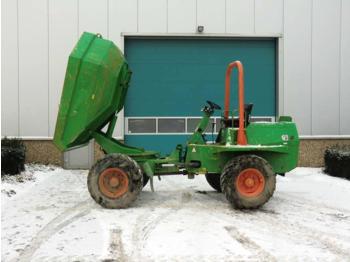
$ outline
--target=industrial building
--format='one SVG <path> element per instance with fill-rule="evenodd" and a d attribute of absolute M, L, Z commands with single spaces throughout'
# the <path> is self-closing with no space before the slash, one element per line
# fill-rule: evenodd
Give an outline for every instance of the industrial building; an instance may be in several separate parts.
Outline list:
<path fill-rule="evenodd" d="M 27 147 L 27 161 L 62 165 L 68 168 L 88 168 L 102 152 L 92 142 L 86 146 L 63 154 L 54 147 L 52 141 L 68 57 L 82 32 L 86 31 L 101 34 L 103 38 L 111 39 L 124 53 L 133 73 L 124 111 L 119 114 L 115 137 L 129 144 L 168 153 L 176 143 L 184 143 L 201 116 L 201 108 L 207 99 L 223 105 L 224 93 L 225 68 L 230 61 L 239 60 L 244 64 L 245 76 L 246 102 L 254 104 L 252 121 L 273 121 L 282 115 L 291 115 L 297 124 L 301 141 L 299 165 L 304 166 L 323 166 L 323 150 L 334 144 L 350 144 L 350 17 L 350 1 L 344 0 L 127 0 L 2 0 L 2 72 L 1 93 L 2 136 L 23 138 Z M 207 134 L 209 140 L 214 136 L 220 124 L 220 113 L 213 118 L 213 124 Z"/>

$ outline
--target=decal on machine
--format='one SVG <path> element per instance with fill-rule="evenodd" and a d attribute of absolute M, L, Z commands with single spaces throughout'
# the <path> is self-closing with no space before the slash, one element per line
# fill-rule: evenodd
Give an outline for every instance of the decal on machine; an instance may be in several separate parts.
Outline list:
<path fill-rule="evenodd" d="M 282 140 L 285 141 L 289 141 L 289 136 L 286 134 L 285 134 L 281 136 Z"/>

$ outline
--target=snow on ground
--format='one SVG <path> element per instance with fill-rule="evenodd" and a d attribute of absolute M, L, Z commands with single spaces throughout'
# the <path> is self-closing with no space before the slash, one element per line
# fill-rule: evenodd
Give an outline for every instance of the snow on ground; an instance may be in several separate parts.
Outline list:
<path fill-rule="evenodd" d="M 227 261 L 284 261 L 289 260 L 310 261 L 350 261 L 350 181 L 328 176 L 322 173 L 321 169 L 299 168 L 277 179 L 277 188 L 273 198 L 261 209 L 254 211 L 239 211 L 232 209 L 222 194 L 215 192 L 207 183 L 204 176 L 199 176 L 192 180 L 177 176 L 162 177 L 162 181 L 155 181 L 156 192 L 152 193 L 148 185 L 131 208 L 120 210 L 111 210 L 103 209 L 90 198 L 86 185 L 87 171 L 77 171 L 30 166 L 27 170 L 22 183 L 6 180 L 2 182 L 2 261 L 216 261 L 220 260 Z"/>

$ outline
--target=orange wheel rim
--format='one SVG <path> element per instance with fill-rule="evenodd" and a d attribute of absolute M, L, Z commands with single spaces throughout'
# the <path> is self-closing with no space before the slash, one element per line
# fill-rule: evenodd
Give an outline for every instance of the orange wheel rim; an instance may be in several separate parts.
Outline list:
<path fill-rule="evenodd" d="M 129 181 L 128 175 L 122 170 L 118 168 L 109 168 L 105 170 L 100 174 L 98 182 L 100 191 L 106 196 L 114 199 L 119 197 L 126 193 L 128 191 Z"/>
<path fill-rule="evenodd" d="M 258 169 L 253 168 L 249 168 L 240 172 L 236 180 L 236 188 L 239 193 L 243 196 L 248 197 L 255 197 L 262 193 L 264 189 L 265 183 L 265 179 L 263 175 Z"/>

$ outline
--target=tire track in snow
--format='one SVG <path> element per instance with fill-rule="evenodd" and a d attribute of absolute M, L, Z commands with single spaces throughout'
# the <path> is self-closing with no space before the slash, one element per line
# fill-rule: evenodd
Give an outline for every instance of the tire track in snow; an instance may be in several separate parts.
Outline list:
<path fill-rule="evenodd" d="M 329 220 L 324 219 L 325 216 L 330 216 L 333 218 L 333 222 L 337 223 L 339 225 L 350 225 L 347 221 L 349 221 L 350 214 L 348 213 L 343 209 L 339 209 L 320 204 L 314 203 L 315 202 L 310 203 L 308 200 L 304 200 L 305 202 L 298 200 L 293 199 L 293 203 L 288 198 L 278 196 L 277 198 L 282 201 L 287 203 L 296 210 L 289 209 L 288 211 L 292 211 L 301 212 L 298 210 L 305 210 L 311 213 L 310 215 L 311 219 L 308 224 L 312 225 L 316 218 L 317 220 L 323 222 L 322 226 L 325 228 L 329 228 L 329 223 L 328 225 Z M 330 232 L 318 230 L 318 231 L 310 227 L 306 227 L 306 226 L 299 223 L 300 222 L 295 221 L 299 227 L 303 227 L 308 229 L 308 231 L 317 232 L 321 237 L 326 235 L 339 240 L 345 241 L 350 243 L 350 233 L 347 237 L 343 234 L 338 234 L 335 232 Z M 287 218 L 290 216 L 290 212 L 284 217 Z M 346 230 L 350 230 L 350 226 L 348 226 Z M 295 215 L 295 212 L 292 213 Z M 282 214 L 282 216 L 286 214 Z M 289 194 L 288 195 L 293 196 Z"/>
<path fill-rule="evenodd" d="M 250 238 L 244 234 L 242 233 L 234 226 L 231 224 L 236 224 L 235 221 L 228 221 L 220 216 L 216 216 L 211 213 L 207 214 L 218 220 L 224 221 L 225 222 L 229 222 L 230 226 L 224 226 L 224 229 L 229 233 L 230 237 L 237 241 L 245 248 L 252 253 L 256 255 L 259 261 L 277 261 L 275 257 L 263 248 Z M 216 198 L 211 197 L 206 194 L 201 194 L 206 198 L 218 202 L 222 203 L 222 201 Z M 200 207 L 209 208 L 202 203 L 203 202 L 198 202 Z"/>
<path fill-rule="evenodd" d="M 111 241 L 109 247 L 109 254 L 110 258 L 104 259 L 103 258 L 102 262 L 120 262 L 129 261 L 129 260 L 126 255 L 124 250 L 124 246 L 122 242 L 121 233 L 122 233 L 121 229 L 117 228 L 113 228 L 110 233 L 110 237 Z"/>
<path fill-rule="evenodd" d="M 36 235 L 30 242 L 30 244 L 25 247 L 19 255 L 19 261 L 30 261 L 35 252 L 40 248 L 42 244 L 48 240 L 55 234 L 61 230 L 68 225 L 72 223 L 78 219 L 88 214 L 90 211 L 91 200 L 90 199 L 82 201 L 72 207 L 67 209 L 61 214 L 53 219 L 40 230 Z M 79 212 L 76 214 L 74 213 Z"/>
<path fill-rule="evenodd" d="M 134 244 L 136 251 L 135 255 L 137 260 L 142 260 L 141 250 L 144 250 L 148 239 L 152 233 L 157 227 L 163 221 L 171 215 L 174 215 L 182 209 L 186 203 L 190 202 L 192 198 L 191 194 L 182 191 L 181 199 L 179 203 L 174 207 L 170 208 L 170 210 L 167 206 L 165 212 L 154 216 L 150 215 L 150 212 L 145 211 L 142 215 L 138 216 L 136 220 L 137 224 L 132 234 L 132 240 Z"/>
<path fill-rule="evenodd" d="M 305 239 L 314 247 L 321 250 L 326 249 L 329 251 L 339 259 L 343 260 L 347 260 L 350 256 L 350 251 L 340 246 L 337 242 L 340 242 L 335 238 L 330 236 L 325 232 L 320 232 L 310 227 L 303 225 L 296 221 L 293 221 L 293 226 L 286 223 L 282 223 L 280 218 L 266 214 L 258 211 L 245 211 L 246 214 L 250 215 L 250 220 L 256 220 L 258 224 L 259 220 L 261 227 L 261 223 L 266 224 L 267 227 L 272 225 L 265 221 L 269 220 L 275 228 L 279 228 L 281 230 L 278 230 L 287 234 L 285 235 L 294 236 L 300 243 L 301 239 Z"/>
<path fill-rule="evenodd" d="M 224 228 L 233 239 L 239 242 L 242 246 L 248 250 L 253 254 L 255 254 L 259 261 L 277 261 L 276 258 L 266 251 L 264 249 L 251 239 L 239 231 L 236 227 L 232 226 L 225 226 Z"/>
<path fill-rule="evenodd" d="M 323 209 L 334 210 L 338 212 L 346 213 L 350 214 L 350 210 L 345 208 L 334 207 L 314 201 L 311 202 L 310 199 L 305 198 L 298 195 L 298 199 L 296 199 L 296 195 L 291 193 L 283 192 L 279 192 L 279 195 L 275 197 L 296 207 L 300 207 L 305 209 L 306 206 L 309 210 L 314 211 L 316 206 L 317 207 Z M 293 201 L 290 200 L 293 199 Z"/>
<path fill-rule="evenodd" d="M 311 240 L 316 240 L 323 245 L 326 249 L 330 251 L 339 258 L 341 259 L 345 259 L 345 260 L 350 258 L 350 250 L 342 247 L 339 244 L 339 240 L 329 236 L 330 235 L 325 235 L 325 233 L 317 231 L 315 229 L 296 223 L 297 230 L 300 234 L 306 233 L 306 235 L 304 234 L 305 236 Z"/>
<path fill-rule="evenodd" d="M 338 236 L 331 236 L 326 232 L 320 232 L 310 227 L 305 226 L 296 221 L 293 221 L 294 225 L 292 226 L 282 222 L 277 216 L 278 214 L 273 211 L 265 212 L 268 210 L 261 209 L 256 210 L 240 210 L 238 214 L 234 213 L 234 219 L 238 215 L 244 214 L 245 215 L 249 215 L 251 219 L 256 220 L 257 224 L 261 226 L 261 223 L 266 224 L 266 220 L 273 220 L 273 224 L 275 228 L 279 227 L 281 232 L 285 232 L 287 231 L 292 235 L 298 238 L 298 240 L 302 239 L 306 239 L 315 247 L 319 249 L 325 248 L 338 258 L 342 260 L 350 257 L 350 250 L 347 249 L 340 246 L 336 238 Z M 260 249 L 265 255 L 269 253 L 263 249 L 257 244 L 246 236 L 241 234 L 243 237 L 243 242 L 250 244 L 246 247 L 251 247 Z M 236 233 L 240 234 L 238 230 L 233 226 L 226 226 L 225 228 L 233 238 L 232 230 Z M 234 223 L 235 221 L 212 215 L 217 219 L 224 221 L 230 224 Z M 209 197 L 208 195 L 203 194 L 204 197 L 213 200 L 218 201 L 217 199 Z M 199 205 L 204 207 L 204 205 L 199 202 Z M 238 223 L 243 223 L 239 219 Z M 264 256 L 270 260 L 269 256 Z M 311 211 L 316 212 L 313 208 Z M 272 258 L 274 257 L 270 255 Z"/>

